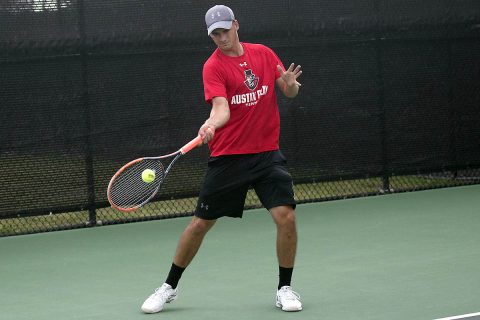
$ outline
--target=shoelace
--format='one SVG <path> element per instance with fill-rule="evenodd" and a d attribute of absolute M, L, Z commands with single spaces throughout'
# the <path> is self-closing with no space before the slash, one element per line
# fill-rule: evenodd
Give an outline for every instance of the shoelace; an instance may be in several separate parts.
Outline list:
<path fill-rule="evenodd" d="M 165 299 L 166 300 L 168 299 L 169 295 L 169 293 L 165 290 L 160 290 L 163 288 L 161 287 L 157 288 L 156 288 L 154 292 L 151 296 L 152 297 L 160 297 Z"/>
<path fill-rule="evenodd" d="M 296 292 L 294 291 L 290 288 L 286 289 L 282 289 L 281 292 L 282 298 L 289 300 L 300 300 L 300 295 Z"/>

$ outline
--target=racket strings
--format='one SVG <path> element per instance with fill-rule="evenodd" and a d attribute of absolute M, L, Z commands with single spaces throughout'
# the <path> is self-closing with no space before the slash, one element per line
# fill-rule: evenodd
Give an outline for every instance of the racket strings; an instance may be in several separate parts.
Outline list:
<path fill-rule="evenodd" d="M 157 192 L 164 178 L 164 165 L 158 160 L 154 160 L 144 159 L 128 167 L 122 172 L 112 181 L 110 189 L 110 198 L 115 206 L 126 209 L 139 207 L 150 200 Z M 142 172 L 147 169 L 153 170 L 155 173 L 155 179 L 151 182 L 144 182 L 142 179 Z"/>

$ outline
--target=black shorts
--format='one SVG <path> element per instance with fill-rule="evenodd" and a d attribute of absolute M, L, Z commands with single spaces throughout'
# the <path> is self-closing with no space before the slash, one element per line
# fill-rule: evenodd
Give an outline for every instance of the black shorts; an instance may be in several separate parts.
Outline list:
<path fill-rule="evenodd" d="M 208 163 L 208 167 L 203 186 L 199 196 L 195 216 L 209 220 L 215 219 L 225 216 L 242 218 L 248 188 L 253 187 L 263 206 L 268 210 L 278 206 L 288 205 L 295 208 L 296 204 L 294 197 L 292 177 L 285 168 L 286 160 L 281 151 L 277 150 L 256 154 L 234 155 L 211 157 Z"/>

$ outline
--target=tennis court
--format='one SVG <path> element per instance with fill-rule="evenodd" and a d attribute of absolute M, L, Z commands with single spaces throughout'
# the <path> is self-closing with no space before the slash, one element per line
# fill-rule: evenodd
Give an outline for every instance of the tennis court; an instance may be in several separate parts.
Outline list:
<path fill-rule="evenodd" d="M 221 219 L 208 235 L 197 257 L 185 273 L 179 286 L 180 297 L 160 313 L 153 315 L 142 315 L 139 306 L 154 288 L 162 283 L 168 270 L 178 237 L 190 218 L 181 218 L 4 238 L 0 239 L 1 264 L 0 313 L 3 319 L 15 320 L 26 319 L 177 319 L 435 319 L 480 312 L 479 231 L 480 185 L 370 197 L 298 205 L 299 248 L 293 282 L 295 288 L 302 296 L 304 310 L 299 313 L 285 313 L 275 309 L 274 302 L 277 268 L 274 250 L 275 228 L 268 214 L 263 210 L 248 210 L 242 220 Z"/>

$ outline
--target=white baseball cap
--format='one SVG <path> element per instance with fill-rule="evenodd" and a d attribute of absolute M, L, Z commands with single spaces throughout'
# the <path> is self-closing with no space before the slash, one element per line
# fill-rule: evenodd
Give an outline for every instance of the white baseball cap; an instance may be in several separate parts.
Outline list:
<path fill-rule="evenodd" d="M 233 11 L 228 7 L 224 5 L 216 5 L 208 10 L 205 16 L 205 20 L 207 28 L 208 35 L 210 35 L 212 31 L 218 28 L 226 29 L 230 29 L 232 26 L 232 24 L 235 19 Z"/>

